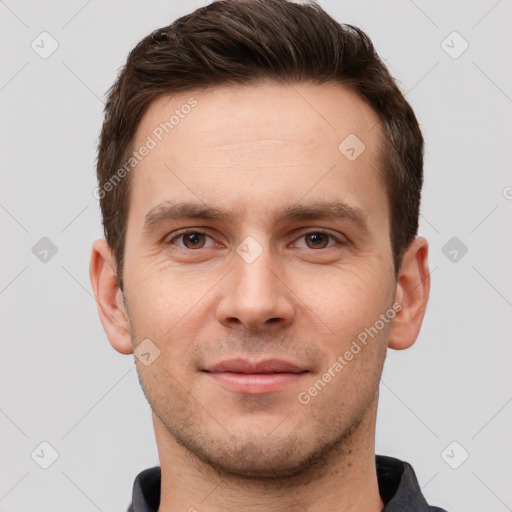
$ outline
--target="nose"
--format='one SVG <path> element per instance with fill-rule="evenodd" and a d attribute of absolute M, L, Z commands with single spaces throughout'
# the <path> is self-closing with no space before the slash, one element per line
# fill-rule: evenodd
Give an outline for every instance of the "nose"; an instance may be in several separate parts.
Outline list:
<path fill-rule="evenodd" d="M 222 296 L 217 308 L 217 319 L 223 326 L 231 328 L 241 328 L 245 330 L 256 331 L 274 330 L 286 327 L 292 323 L 295 312 L 292 300 L 293 294 L 282 270 L 266 248 L 255 261 L 249 262 L 235 254 L 234 267 L 222 284 Z"/>

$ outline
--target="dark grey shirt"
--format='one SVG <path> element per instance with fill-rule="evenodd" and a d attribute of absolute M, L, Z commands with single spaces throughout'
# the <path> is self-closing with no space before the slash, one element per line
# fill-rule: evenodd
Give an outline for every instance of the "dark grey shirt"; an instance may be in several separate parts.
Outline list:
<path fill-rule="evenodd" d="M 428 505 L 422 494 L 412 466 L 406 462 L 391 457 L 376 455 L 376 464 L 378 483 L 380 495 L 385 506 L 382 512 L 447 512 L 443 509 Z M 133 488 L 132 503 L 126 512 L 157 512 L 160 500 L 161 471 L 159 466 L 144 470 L 136 477 Z"/>

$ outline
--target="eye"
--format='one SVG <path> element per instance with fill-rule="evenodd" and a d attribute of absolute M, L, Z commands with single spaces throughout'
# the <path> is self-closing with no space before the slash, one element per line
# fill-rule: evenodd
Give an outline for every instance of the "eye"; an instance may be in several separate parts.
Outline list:
<path fill-rule="evenodd" d="M 200 249 L 205 248 L 206 239 L 211 237 L 202 231 L 192 230 L 188 231 L 183 231 L 176 235 L 170 240 L 166 243 L 169 245 L 176 245 L 179 247 L 187 249 Z M 183 245 L 175 242 L 181 241 Z"/>
<path fill-rule="evenodd" d="M 165 245 L 174 245 L 184 249 L 195 250 L 211 247 L 216 244 L 211 237 L 203 231 L 195 230 L 184 230 L 174 235 Z M 344 242 L 332 234 L 321 230 L 317 230 L 303 234 L 294 245 L 299 248 L 312 249 L 324 249 L 339 245 L 344 245 Z M 210 245 L 206 245 L 209 238 L 211 241 Z M 304 240 L 303 245 L 298 242 Z"/>
<path fill-rule="evenodd" d="M 298 240 L 305 240 L 305 246 L 299 248 L 316 249 L 322 249 L 329 248 L 336 244 L 336 242 L 343 245 L 343 243 L 336 237 L 330 233 L 322 231 L 311 231 L 313 232 L 306 233 L 301 236 Z M 330 240 L 335 243 L 328 245 Z"/>

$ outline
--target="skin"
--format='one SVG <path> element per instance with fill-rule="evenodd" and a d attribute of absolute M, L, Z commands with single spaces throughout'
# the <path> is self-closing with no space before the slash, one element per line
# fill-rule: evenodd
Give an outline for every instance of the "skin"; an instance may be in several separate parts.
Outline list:
<path fill-rule="evenodd" d="M 96 240 L 92 249 L 90 274 L 101 320 L 112 347 L 128 355 L 146 338 L 157 346 L 161 354 L 148 367 L 136 359 L 140 382 L 151 407 L 162 472 L 161 512 L 195 509 L 201 512 L 234 510 L 269 511 L 380 511 L 384 506 L 377 489 L 374 442 L 379 382 L 387 348 L 404 349 L 412 345 L 418 336 L 429 294 L 428 243 L 419 236 L 408 247 L 396 280 L 391 252 L 388 199 L 378 173 L 381 165 L 378 149 L 381 133 L 377 115 L 353 92 L 338 84 L 278 84 L 266 82 L 254 86 L 224 86 L 163 97 L 151 103 L 136 132 L 135 147 L 141 146 L 153 129 L 194 96 L 198 104 L 138 165 L 133 172 L 125 251 L 124 296 L 117 285 L 115 259 L 105 240 Z M 267 393 L 245 393 L 226 388 L 202 370 L 210 364 L 237 357 L 255 361 L 273 357 L 293 362 L 307 371 L 283 389 Z M 403 308 L 305 405 L 298 400 L 299 393 L 306 391 L 348 350 L 358 334 L 374 324 L 396 302 Z M 368 229 L 344 217 L 276 220 L 275 215 L 282 206 L 340 200 L 363 213 Z M 145 214 L 163 202 L 191 201 L 226 211 L 226 220 L 196 218 L 168 219 L 145 233 Z M 337 147 L 350 134 L 355 134 L 367 147 L 355 161 L 349 161 Z M 236 252 L 247 236 L 256 240 L 262 253 L 250 264 Z M 178 229 L 202 230 L 207 236 L 177 237 Z"/>

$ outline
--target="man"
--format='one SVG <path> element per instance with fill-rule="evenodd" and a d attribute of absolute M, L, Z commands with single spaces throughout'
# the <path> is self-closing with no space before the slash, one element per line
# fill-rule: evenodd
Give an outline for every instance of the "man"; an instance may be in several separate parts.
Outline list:
<path fill-rule="evenodd" d="M 423 139 L 413 112 L 362 30 L 337 23 L 316 4 L 300 5 L 281 0 L 226 0 L 210 4 L 149 35 L 135 47 L 109 94 L 98 153 L 98 188 L 106 239 L 93 243 L 90 274 L 100 317 L 113 348 L 124 354 L 135 353 L 140 382 L 152 410 L 160 466 L 141 472 L 134 483 L 131 511 L 382 511 L 440 511 L 425 502 L 411 466 L 397 459 L 375 455 L 375 429 L 379 384 L 387 349 L 406 349 L 416 341 L 429 296 L 428 243 L 417 235 L 423 160 Z"/>

